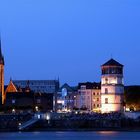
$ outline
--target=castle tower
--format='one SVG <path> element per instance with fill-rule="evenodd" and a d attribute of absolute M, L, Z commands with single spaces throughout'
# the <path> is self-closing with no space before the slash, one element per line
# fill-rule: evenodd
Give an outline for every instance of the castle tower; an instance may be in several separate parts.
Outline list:
<path fill-rule="evenodd" d="M 119 112 L 123 111 L 123 107 L 124 91 L 123 74 L 123 65 L 119 63 L 113 59 L 110 59 L 110 60 L 101 66 L 102 71 L 101 84 L 101 111 L 102 113 Z"/>
<path fill-rule="evenodd" d="M 2 95 L 0 95 L 2 99 L 2 104 L 4 104 L 5 97 L 4 90 L 4 58 L 2 54 L 1 45 L 1 39 L 0 42 L 0 94 Z"/>

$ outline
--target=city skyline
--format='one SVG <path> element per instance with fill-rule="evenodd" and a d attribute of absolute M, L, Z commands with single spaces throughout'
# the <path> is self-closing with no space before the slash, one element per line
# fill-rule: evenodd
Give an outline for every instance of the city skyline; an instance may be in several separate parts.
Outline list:
<path fill-rule="evenodd" d="M 140 10 L 139 6 L 140 2 L 138 0 L 134 2 L 125 0 L 116 2 L 110 1 L 106 2 L 94 1 L 69 1 L 65 2 L 64 0 L 58 1 L 53 0 L 52 2 L 48 1 L 37 2 L 29 1 L 19 1 L 15 0 L 11 2 L 6 1 L 0 2 L 2 6 L 0 10 L 0 25 L 2 45 L 2 49 L 5 59 L 5 82 L 8 83 L 11 77 L 15 80 L 19 80 L 24 79 L 28 80 L 35 79 L 37 80 L 54 79 L 60 78 L 61 85 L 66 82 L 71 85 L 76 85 L 80 82 L 93 81 L 99 82 L 101 77 L 101 65 L 112 57 L 116 60 L 124 65 L 124 71 L 125 85 L 139 85 L 140 82 L 138 76 L 140 69 L 139 61 L 140 41 L 139 42 L 140 32 L 139 24 L 140 22 L 139 17 Z"/>

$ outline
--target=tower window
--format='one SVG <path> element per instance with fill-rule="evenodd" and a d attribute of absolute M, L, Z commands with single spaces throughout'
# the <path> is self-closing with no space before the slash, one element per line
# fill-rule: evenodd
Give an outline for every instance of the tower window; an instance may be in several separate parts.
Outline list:
<path fill-rule="evenodd" d="M 108 82 L 108 78 L 105 79 L 105 84 L 109 83 Z"/>
<path fill-rule="evenodd" d="M 108 98 L 105 98 L 105 104 L 108 104 Z"/>
<path fill-rule="evenodd" d="M 105 94 L 108 94 L 108 88 L 105 88 Z"/>
<path fill-rule="evenodd" d="M 116 74 L 116 69 L 115 68 L 111 68 L 111 70 L 110 68 L 111 74 Z"/>

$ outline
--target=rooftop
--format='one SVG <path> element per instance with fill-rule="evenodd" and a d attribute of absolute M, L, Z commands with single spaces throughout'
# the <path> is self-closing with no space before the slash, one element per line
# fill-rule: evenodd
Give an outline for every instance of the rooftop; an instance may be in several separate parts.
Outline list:
<path fill-rule="evenodd" d="M 123 65 L 116 61 L 117 60 L 111 59 L 110 60 L 103 64 L 102 66 L 119 66 L 123 67 Z"/>

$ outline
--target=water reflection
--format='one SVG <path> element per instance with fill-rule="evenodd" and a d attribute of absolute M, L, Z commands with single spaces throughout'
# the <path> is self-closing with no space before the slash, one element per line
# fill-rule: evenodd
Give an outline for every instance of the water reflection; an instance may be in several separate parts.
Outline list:
<path fill-rule="evenodd" d="M 138 132 L 124 132 L 106 131 L 100 131 L 98 132 L 28 132 L 24 133 L 20 132 L 18 133 L 0 133 L 0 140 L 33 140 L 140 140 L 140 133 Z"/>
<path fill-rule="evenodd" d="M 99 133 L 97 134 L 104 135 L 116 135 L 120 132 L 114 131 L 100 131 L 96 133 Z"/>

